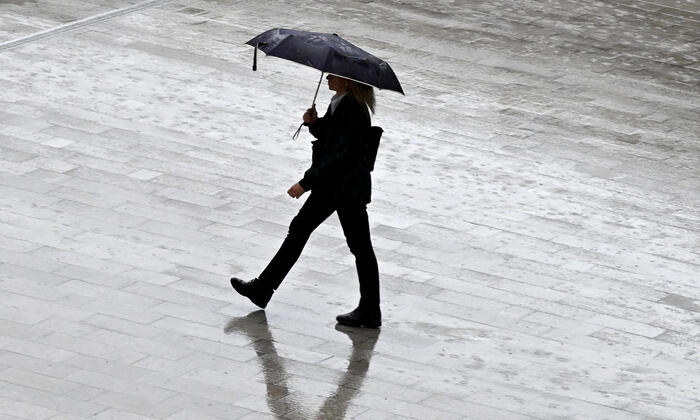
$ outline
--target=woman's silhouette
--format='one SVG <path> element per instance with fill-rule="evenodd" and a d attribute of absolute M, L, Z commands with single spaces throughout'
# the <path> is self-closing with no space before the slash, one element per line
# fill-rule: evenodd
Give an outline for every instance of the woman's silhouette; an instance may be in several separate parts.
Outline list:
<path fill-rule="evenodd" d="M 369 109 L 373 112 L 375 103 L 373 88 L 338 76 L 328 75 L 328 88 L 336 92 L 325 115 L 319 118 L 314 107 L 306 111 L 302 119 L 317 140 L 312 142 L 312 164 L 300 181 L 289 188 L 288 194 L 297 199 L 309 190 L 311 194 L 289 226 L 288 234 L 276 255 L 258 277 L 247 282 L 234 277 L 230 280 L 234 289 L 260 307 L 265 308 L 271 297 L 299 257 L 312 232 L 336 210 L 351 252 L 355 257 L 360 286 L 360 302 L 356 309 L 349 313 L 336 317 L 339 324 L 350 326 L 376 328 L 381 325 L 378 266 L 371 242 L 366 207 L 371 198 L 371 163 L 366 152 L 366 142 L 371 124 Z"/>

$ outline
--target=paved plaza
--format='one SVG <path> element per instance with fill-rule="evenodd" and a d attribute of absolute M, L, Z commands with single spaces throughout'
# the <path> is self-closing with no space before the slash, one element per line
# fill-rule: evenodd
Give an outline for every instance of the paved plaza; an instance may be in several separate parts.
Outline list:
<path fill-rule="evenodd" d="M 485 0 L 334 0 L 314 2 L 295 0 L 0 0 L 0 420 L 390 419 L 548 420 L 553 419 L 700 419 L 700 7 L 695 0 Z M 274 26 L 336 33 L 391 63 L 407 95 L 378 90 L 374 124 L 386 129 L 373 176 L 373 200 L 368 209 L 381 280 L 383 323 L 381 330 L 337 328 L 334 316 L 352 310 L 359 297 L 355 265 L 335 214 L 314 233 L 299 261 L 263 312 L 231 290 L 229 277 L 256 277 L 284 240 L 288 224 L 309 194 L 296 201 L 285 194 L 310 164 L 310 134 L 305 129 L 297 141 L 290 139 L 312 99 L 320 72 L 260 53 L 257 73 L 251 70 L 253 50 L 243 42 Z M 323 86 L 318 108 L 325 109 L 332 94 Z"/>

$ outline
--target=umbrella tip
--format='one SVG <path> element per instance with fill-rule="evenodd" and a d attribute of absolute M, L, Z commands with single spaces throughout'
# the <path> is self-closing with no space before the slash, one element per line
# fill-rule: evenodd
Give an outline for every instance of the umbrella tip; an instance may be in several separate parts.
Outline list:
<path fill-rule="evenodd" d="M 260 43 L 256 43 L 254 51 L 253 63 L 252 68 L 253 71 L 257 71 L 257 53 Z"/>

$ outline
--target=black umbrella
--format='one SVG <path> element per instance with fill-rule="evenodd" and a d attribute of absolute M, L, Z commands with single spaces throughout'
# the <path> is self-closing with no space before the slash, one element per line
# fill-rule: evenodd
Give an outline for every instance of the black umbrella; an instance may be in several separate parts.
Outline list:
<path fill-rule="evenodd" d="M 257 49 L 261 50 L 266 54 L 290 60 L 322 71 L 312 104 L 313 108 L 324 73 L 330 73 L 382 89 L 392 90 L 404 94 L 399 82 L 389 64 L 354 45 L 335 34 L 312 32 L 280 28 L 274 28 L 255 37 L 245 44 L 255 47 L 254 55 L 253 70 L 257 70 Z"/>
<path fill-rule="evenodd" d="M 386 89 L 404 93 L 397 78 L 390 66 L 384 61 L 370 54 L 335 34 L 319 33 L 279 28 L 275 28 L 258 35 L 246 43 L 260 49 L 266 54 L 289 60 L 312 67 L 326 73 L 330 73 L 370 85 L 380 89 Z M 255 53 L 253 70 L 256 70 L 256 55 Z"/>

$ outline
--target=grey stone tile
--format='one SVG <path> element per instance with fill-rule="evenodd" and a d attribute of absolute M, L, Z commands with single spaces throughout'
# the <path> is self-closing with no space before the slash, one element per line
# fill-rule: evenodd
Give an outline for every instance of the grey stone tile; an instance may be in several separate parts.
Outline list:
<path fill-rule="evenodd" d="M 158 394 L 151 394 L 146 392 L 138 394 L 124 393 L 108 391 L 91 401 L 111 408 L 95 416 L 95 418 L 102 418 L 99 416 L 108 416 L 104 418 L 145 419 L 163 418 L 170 415 L 180 410 L 180 407 L 162 400 Z M 139 389 L 142 385 L 135 385 L 135 389 Z M 113 411 L 113 413 L 108 412 Z"/>
<path fill-rule="evenodd" d="M 44 345 L 36 342 L 36 340 L 27 340 L 10 337 L 5 337 L 3 341 L 2 348 L 5 351 L 22 354 L 44 360 L 57 362 L 71 357 L 75 353 L 48 345 Z"/>
<path fill-rule="evenodd" d="M 67 417 L 71 416 L 88 418 L 94 414 L 105 410 L 107 407 L 73 398 L 71 396 L 75 387 L 69 387 L 63 390 L 67 392 L 59 392 L 43 389 L 39 387 L 30 385 L 26 386 L 16 383 L 12 383 L 14 384 L 4 388 L 2 392 L 5 397 L 11 398 L 15 401 L 33 405 L 37 407 L 42 407 L 48 410 L 54 410 Z"/>
<path fill-rule="evenodd" d="M 156 415 L 161 415 L 161 413 L 167 413 L 167 411 L 159 410 L 145 410 L 148 411 L 157 411 L 159 412 L 152 415 L 143 415 L 134 413 L 132 410 L 139 410 L 139 407 L 133 408 L 137 404 L 133 402 L 133 398 L 127 401 L 127 399 L 121 396 L 115 394 L 111 394 L 110 397 L 101 397 L 111 405 L 117 406 L 118 405 L 125 407 L 124 409 L 118 408 L 110 408 L 95 415 L 91 418 L 102 420 L 115 420 L 119 419 L 130 420 L 149 420 L 155 418 Z"/>
<path fill-rule="evenodd" d="M 169 317 L 165 317 L 151 324 L 154 326 L 163 329 L 171 333 L 187 335 L 232 345 L 237 346 L 245 344 L 245 341 L 234 336 L 221 336 L 221 327 L 214 327 L 187 320 Z"/>
<path fill-rule="evenodd" d="M 193 418 L 200 418 L 204 419 L 211 418 L 226 420 L 232 418 L 246 418 L 246 416 L 251 415 L 251 410 L 246 409 L 238 406 L 233 403 L 216 399 L 211 399 L 205 396 L 198 396 L 185 391 L 176 395 L 168 400 L 168 403 L 179 407 L 186 412 L 195 414 Z M 234 398 L 229 399 L 234 401 Z"/>
<path fill-rule="evenodd" d="M 62 378 L 76 371 L 78 369 L 63 363 L 57 363 L 53 361 L 41 359 L 13 352 L 3 352 L 3 363 L 5 363 L 9 366 L 19 367 L 24 371 L 47 376 L 54 378 Z"/>
<path fill-rule="evenodd" d="M 170 376 L 166 373 L 154 373 L 140 379 L 141 382 L 176 393 L 171 399 L 182 399 L 187 401 L 191 399 L 209 402 L 216 402 L 226 404 L 231 404 L 239 400 L 244 398 L 250 394 L 237 388 L 235 379 L 231 379 L 227 382 L 219 382 L 219 385 L 209 383 L 206 379 L 202 381 L 193 376 L 188 378 Z M 193 410 L 195 406 L 190 406 Z M 220 386 L 223 383 L 224 387 Z"/>
<path fill-rule="evenodd" d="M 220 417 L 214 417 L 206 415 L 202 413 L 191 411 L 186 409 L 165 418 L 167 420 L 185 420 L 189 419 L 196 418 L 204 420 L 214 420 L 222 418 Z"/>
<path fill-rule="evenodd" d="M 175 276 L 164 273 L 157 272 L 136 268 L 135 268 L 127 272 L 123 273 L 122 272 L 122 276 L 133 280 L 141 281 L 159 286 L 164 286 L 173 282 L 177 281 L 179 278 Z"/>
<path fill-rule="evenodd" d="M 66 320 L 56 317 L 51 317 L 32 326 L 32 330 L 40 334 L 41 337 L 46 336 L 54 332 L 58 332 L 77 337 L 81 337 L 91 332 L 95 331 L 96 328 L 82 323 L 75 320 Z"/>
<path fill-rule="evenodd" d="M 126 380 L 134 380 L 150 372 L 148 370 L 106 359 L 86 355 L 78 354 L 64 361 L 64 364 L 71 367 L 74 371 L 83 370 L 95 372 L 105 375 L 108 377 L 114 377 Z"/>
<path fill-rule="evenodd" d="M 52 334 L 44 337 L 39 342 L 51 348 L 55 348 L 61 359 L 65 359 L 75 353 L 98 357 L 125 363 L 131 363 L 142 358 L 143 354 L 131 350 L 117 349 L 112 346 L 80 338 L 69 336 L 62 333 L 56 332 Z"/>
<path fill-rule="evenodd" d="M 508 419 L 521 419 L 525 420 L 534 418 L 518 413 L 505 411 L 497 408 L 493 408 L 473 403 L 448 398 L 440 395 L 437 395 L 420 402 L 422 404 L 436 409 L 445 410 L 460 415 L 467 419 L 499 418 Z"/>
<path fill-rule="evenodd" d="M 133 293 L 129 293 L 128 288 L 124 288 L 123 291 L 116 291 L 111 288 L 92 283 L 88 281 L 76 280 L 71 280 L 58 286 L 62 289 L 76 294 L 90 297 L 104 301 L 119 302 L 129 305 L 133 305 L 139 307 L 153 307 L 161 301 Z"/>
<path fill-rule="evenodd" d="M 71 280 L 75 280 L 84 281 L 89 283 L 106 287 L 121 288 L 133 282 L 132 280 L 115 275 L 110 275 L 98 270 L 72 265 L 67 265 L 55 271 L 55 274 L 60 275 L 63 280 L 61 283 L 66 283 Z"/>
<path fill-rule="evenodd" d="M 14 400 L 0 395 L 0 408 L 0 414 L 9 416 L 7 418 L 36 419 L 47 419 L 57 413 L 57 411 L 32 404 Z"/>
<path fill-rule="evenodd" d="M 118 274 L 131 268 L 131 266 L 92 255 L 88 255 L 71 250 L 56 248 L 52 246 L 43 246 L 33 252 L 34 264 L 25 264 L 29 267 L 34 268 L 42 267 L 35 263 L 45 261 L 45 266 L 47 271 L 54 271 L 66 265 L 72 265 L 104 272 L 111 274 Z M 61 244 L 62 247 L 68 247 L 64 244 Z M 97 254 L 102 256 L 105 254 Z M 21 265 L 18 261 L 18 265 Z"/>
<path fill-rule="evenodd" d="M 165 358 L 172 360 L 176 360 L 188 354 L 190 350 L 177 348 L 165 345 L 150 339 L 138 337 L 133 337 L 134 334 L 138 334 L 138 330 L 129 331 L 129 334 L 125 334 L 109 331 L 107 327 L 102 327 L 106 329 L 104 330 L 93 332 L 86 335 L 87 339 L 125 349 L 132 350 L 136 350 L 145 354 L 150 354 Z"/>

